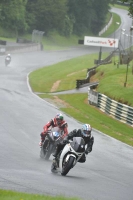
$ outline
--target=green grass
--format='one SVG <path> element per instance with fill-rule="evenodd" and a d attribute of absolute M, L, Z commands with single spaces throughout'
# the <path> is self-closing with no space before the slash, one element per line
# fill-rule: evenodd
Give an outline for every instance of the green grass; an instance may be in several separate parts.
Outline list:
<path fill-rule="evenodd" d="M 59 91 L 68 90 L 72 89 L 76 87 L 76 80 L 79 79 L 85 79 L 87 73 L 87 69 L 93 67 L 94 65 L 94 59 L 98 58 L 97 57 L 97 54 L 92 54 L 90 55 L 81 56 L 77 58 L 76 58 L 66 61 L 61 62 L 57 64 L 42 68 L 33 72 L 29 75 L 29 80 L 31 85 L 34 92 L 47 93 L 52 92 L 51 89 L 53 85 L 55 82 L 60 81 L 60 83 L 58 87 L 55 91 Z M 92 78 L 94 82 L 100 81 L 97 91 L 106 95 L 113 98 L 113 99 L 121 102 L 133 107 L 132 89 L 133 87 L 133 63 L 131 62 L 128 68 L 127 80 L 127 84 L 125 88 L 124 85 L 126 77 L 127 65 L 120 65 L 119 68 L 115 65 L 114 66 L 113 62 L 110 64 L 98 66 L 96 73 L 97 72 Z M 103 59 L 109 54 L 107 53 L 103 53 L 102 58 Z M 49 82 L 49 78 L 50 76 L 50 80 Z M 112 60 L 114 59 L 113 57 Z M 116 60 L 118 59 L 117 57 Z"/>
<path fill-rule="evenodd" d="M 133 146 L 133 129 L 126 125 L 112 118 L 101 112 L 95 107 L 92 106 L 88 104 L 87 96 L 86 92 L 85 94 L 59 95 L 59 99 L 60 98 L 71 105 L 73 107 L 71 108 L 61 108 L 61 110 L 72 116 L 82 123 L 90 123 L 92 126 L 94 128 L 101 131 L 101 132 L 106 133 L 106 134 L 132 146 Z"/>
<path fill-rule="evenodd" d="M 113 7 L 120 8 L 121 9 L 128 10 L 129 9 L 128 6 L 118 4 L 114 4 Z M 112 6 L 112 5 L 111 4 L 111 6 Z"/>
<path fill-rule="evenodd" d="M 30 83 L 34 92 L 50 92 L 51 89 L 53 84 L 54 83 L 59 80 L 61 81 L 61 83 L 56 91 L 67 90 L 75 88 L 76 82 L 75 80 L 78 79 L 84 79 L 85 75 L 86 77 L 87 66 L 90 67 L 88 66 L 92 67 L 95 59 L 97 58 L 97 54 L 89 56 L 88 55 L 79 57 L 80 58 L 72 59 L 67 61 L 61 62 L 50 67 L 40 68 L 42 69 L 37 70 L 30 74 L 29 79 L 30 77 Z M 105 57 L 106 54 L 102 56 Z M 50 77 L 50 82 L 49 80 Z"/>
<path fill-rule="evenodd" d="M 60 196 L 52 197 L 43 195 L 35 194 L 28 194 L 19 192 L 15 192 L 8 190 L 7 191 L 0 189 L 0 199 L 3 200 L 12 200 L 10 199 L 17 200 L 79 200 L 76 198 L 66 198 L 62 196 Z"/>
<path fill-rule="evenodd" d="M 80 37 L 75 35 L 71 35 L 71 36 L 65 38 L 65 37 L 60 35 L 55 31 L 51 33 L 47 36 L 46 37 L 44 33 L 43 42 L 44 49 L 51 50 L 55 50 L 62 49 L 67 47 L 76 46 L 78 45 L 78 41 L 79 39 L 83 39 L 84 37 L 85 36 L 80 36 Z"/>
<path fill-rule="evenodd" d="M 103 93 L 109 97 L 113 98 L 115 100 L 133 107 L 133 68 L 133 64 L 131 61 L 129 68 L 128 66 L 127 83 L 125 88 L 124 85 L 126 79 L 126 75 L 127 65 L 120 65 L 119 69 L 118 67 L 117 69 L 116 65 L 108 65 L 100 66 L 97 70 L 97 74 L 92 78 L 100 80 L 100 83 L 98 87 L 98 92 Z"/>

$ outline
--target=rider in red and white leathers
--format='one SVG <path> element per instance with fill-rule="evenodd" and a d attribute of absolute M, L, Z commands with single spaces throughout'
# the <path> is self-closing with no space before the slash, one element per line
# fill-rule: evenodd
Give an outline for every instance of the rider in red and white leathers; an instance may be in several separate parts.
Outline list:
<path fill-rule="evenodd" d="M 50 127 L 55 128 L 53 127 L 58 127 L 60 131 L 63 131 L 62 139 L 63 138 L 66 136 L 67 136 L 68 132 L 68 125 L 64 120 L 64 118 L 62 114 L 60 113 L 58 114 L 46 124 L 43 128 L 43 130 L 40 135 L 41 136 L 41 140 L 39 144 L 41 147 L 42 145 L 42 144 L 45 139 L 47 132 Z"/>

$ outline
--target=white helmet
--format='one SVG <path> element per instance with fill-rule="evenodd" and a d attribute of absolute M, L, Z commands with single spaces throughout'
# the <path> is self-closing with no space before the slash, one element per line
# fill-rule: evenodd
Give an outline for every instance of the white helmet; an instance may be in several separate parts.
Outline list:
<path fill-rule="evenodd" d="M 81 131 L 83 136 L 87 137 L 91 136 L 91 131 L 92 129 L 90 125 L 88 124 L 84 124 L 82 127 Z"/>
<path fill-rule="evenodd" d="M 11 56 L 9 53 L 7 56 Z"/>

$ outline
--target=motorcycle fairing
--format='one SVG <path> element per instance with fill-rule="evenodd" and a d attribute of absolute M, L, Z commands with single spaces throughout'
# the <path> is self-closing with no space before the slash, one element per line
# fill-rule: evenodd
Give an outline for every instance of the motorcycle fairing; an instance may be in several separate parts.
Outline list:
<path fill-rule="evenodd" d="M 77 152 L 81 153 L 85 151 L 85 142 L 83 138 L 79 137 L 74 137 L 72 142 L 70 142 L 71 147 Z"/>
<path fill-rule="evenodd" d="M 64 146 L 64 147 L 61 153 L 59 163 L 60 169 L 62 172 L 62 168 L 63 160 L 66 154 L 68 156 L 65 158 L 66 160 L 67 161 L 71 155 L 72 156 L 75 157 L 75 161 L 76 160 L 76 156 L 79 156 L 78 160 L 77 160 L 74 165 L 76 164 L 76 163 L 80 158 L 83 154 L 85 150 L 85 142 L 83 138 L 81 137 L 74 137 L 73 140 L 74 141 L 72 141 Z"/>

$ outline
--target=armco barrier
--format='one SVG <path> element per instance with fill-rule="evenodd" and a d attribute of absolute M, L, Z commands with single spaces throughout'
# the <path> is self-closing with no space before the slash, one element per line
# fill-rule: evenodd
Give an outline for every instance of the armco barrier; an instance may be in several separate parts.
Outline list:
<path fill-rule="evenodd" d="M 1 47 L 0 45 L 0 55 L 4 55 L 6 51 L 5 47 Z"/>
<path fill-rule="evenodd" d="M 38 51 L 42 51 L 43 49 L 41 44 L 37 43 L 29 43 L 31 44 L 27 43 L 29 44 L 14 45 L 0 45 L 0 55 L 3 55 L 9 53 L 16 53 L 27 52 Z"/>
<path fill-rule="evenodd" d="M 0 40 L 0 45 L 6 45 L 6 41 Z"/>
<path fill-rule="evenodd" d="M 89 103 L 94 105 L 98 107 L 102 112 L 104 112 L 112 117 L 116 119 L 133 127 L 133 107 L 128 106 L 124 104 L 122 104 L 114 100 L 113 100 L 105 95 L 97 92 L 94 93 L 94 90 L 93 93 L 91 89 L 89 89 L 88 95 L 88 99 Z M 97 102 L 97 106 L 96 104 Z"/>
<path fill-rule="evenodd" d="M 111 63 L 111 59 L 113 56 L 115 51 L 111 52 L 111 54 L 99 63 L 93 67 L 88 69 L 87 70 L 87 77 L 84 79 L 80 80 L 76 80 L 76 89 L 81 88 L 79 87 L 83 87 L 84 84 L 90 83 L 90 79 L 92 75 L 93 76 L 96 72 L 96 68 L 97 68 L 101 65 L 106 64 L 110 64 Z"/>
<path fill-rule="evenodd" d="M 6 52 L 7 53 L 11 53 L 9 52 L 15 53 L 22 52 L 37 51 L 41 50 L 41 44 L 35 43 L 31 43 L 33 44 L 27 44 L 19 45 L 9 46 L 5 46 Z"/>

